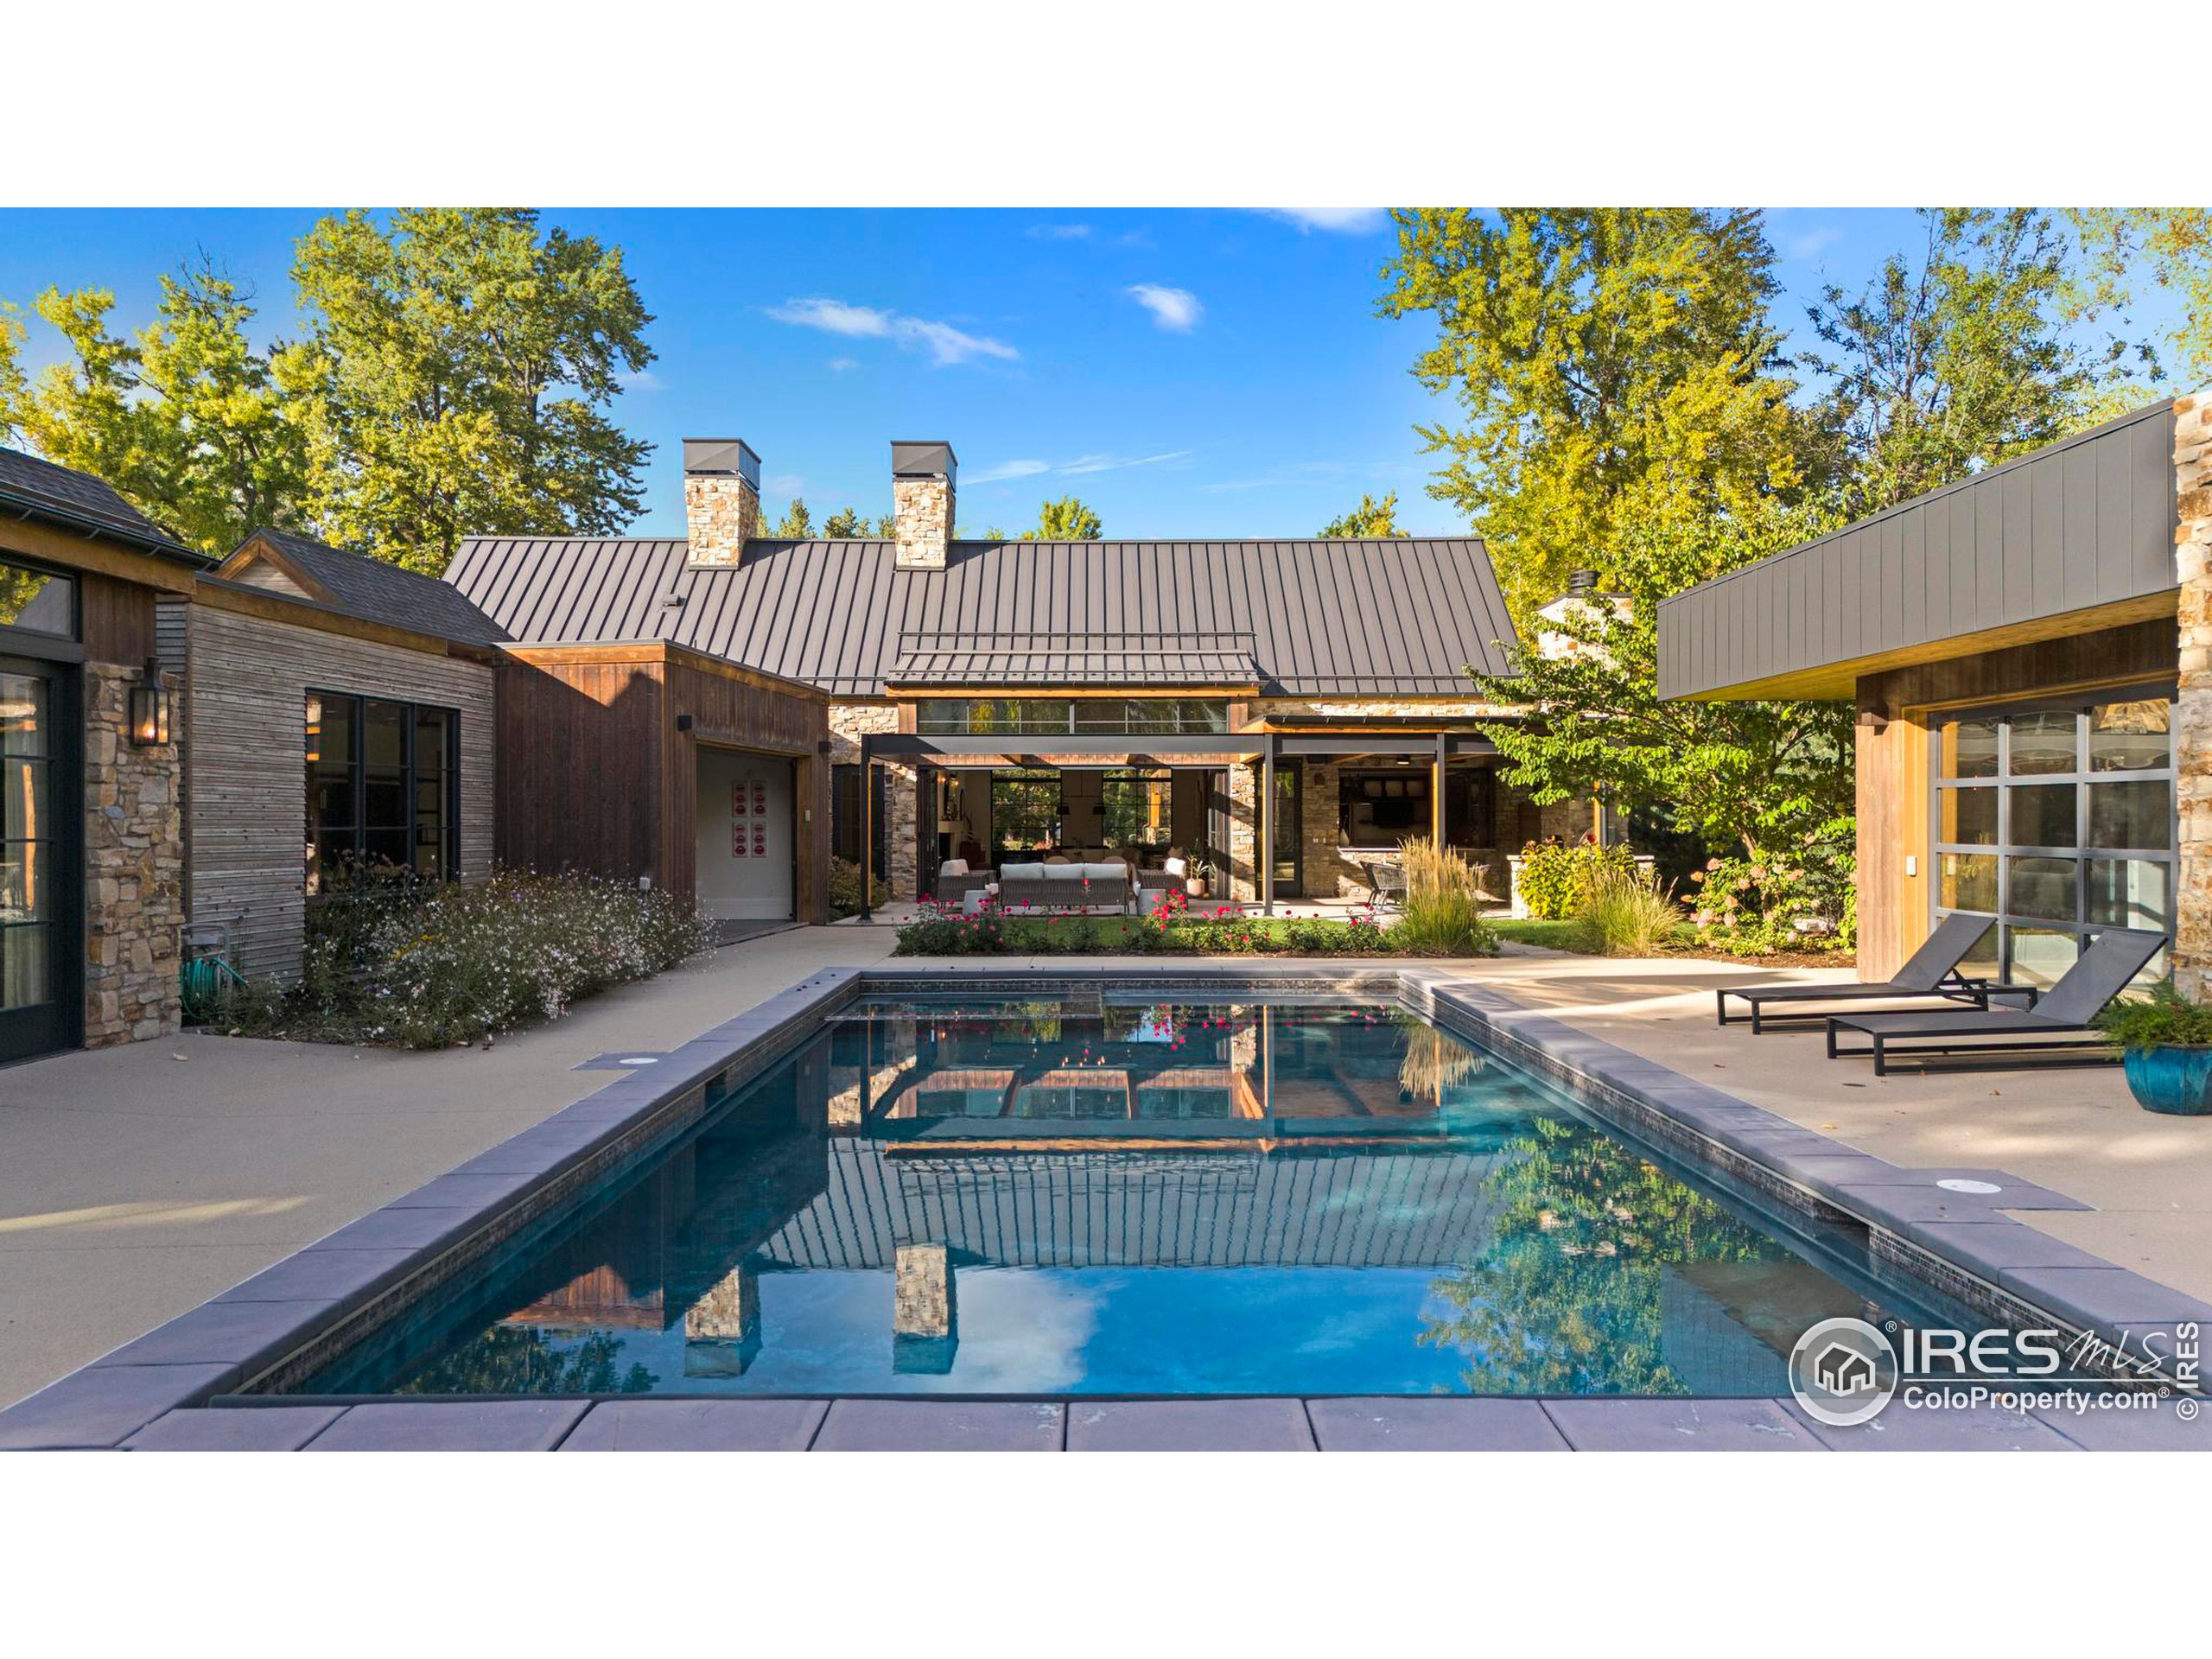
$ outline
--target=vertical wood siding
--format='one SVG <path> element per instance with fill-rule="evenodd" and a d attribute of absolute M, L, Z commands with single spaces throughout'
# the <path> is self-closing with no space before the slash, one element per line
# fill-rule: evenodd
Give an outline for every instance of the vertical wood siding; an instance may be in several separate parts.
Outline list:
<path fill-rule="evenodd" d="M 188 786 L 189 918 L 229 925 L 235 966 L 251 976 L 296 974 L 304 925 L 305 762 L 304 701 L 308 688 L 451 708 L 459 713 L 460 867 L 463 880 L 484 880 L 493 861 L 496 671 L 489 665 L 193 605 L 188 614 L 189 664 L 184 709 L 191 762 Z"/>

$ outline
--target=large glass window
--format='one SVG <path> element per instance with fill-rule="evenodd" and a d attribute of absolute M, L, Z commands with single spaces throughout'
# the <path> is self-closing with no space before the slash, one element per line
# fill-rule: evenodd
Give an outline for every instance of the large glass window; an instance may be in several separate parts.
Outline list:
<path fill-rule="evenodd" d="M 1058 772 L 1047 769 L 994 771 L 990 777 L 990 810 L 995 852 L 1033 852 L 1049 849 L 1057 844 L 1060 810 L 1060 783 Z"/>
<path fill-rule="evenodd" d="M 1427 836 L 1433 830 L 1429 768 L 1409 766 L 1340 771 L 1338 786 L 1341 845 L 1355 849 L 1394 849 L 1408 837 Z"/>
<path fill-rule="evenodd" d="M 0 562 L 0 626 L 65 638 L 74 638 L 77 631 L 76 583 L 71 576 Z"/>
<path fill-rule="evenodd" d="M 1172 773 L 1165 768 L 1107 772 L 1101 780 L 1104 843 L 1109 849 L 1164 848 L 1173 841 Z"/>
<path fill-rule="evenodd" d="M 310 690 L 306 701 L 307 891 L 312 897 L 327 894 L 358 879 L 442 880 L 458 869 L 458 718 L 451 710 L 379 699 Z"/>
<path fill-rule="evenodd" d="M 917 704 L 917 730 L 923 734 L 1037 735 L 1086 734 L 1221 734 L 1228 731 L 1227 702 L 1205 699 L 1096 697 L 1075 698 L 931 699 Z"/>
<path fill-rule="evenodd" d="M 53 785 L 52 719 L 47 680 L 33 674 L 0 673 L 0 1010 L 47 1004 L 53 997 L 54 924 L 57 918 L 52 874 L 58 851 Z"/>
<path fill-rule="evenodd" d="M 1962 715 L 1946 721 L 1939 729 L 1936 753 L 1937 912 L 1987 913 L 1999 919 L 1991 967 L 2019 982 L 2048 986 L 2078 957 L 2083 936 L 2113 925 L 2171 932 L 2176 874 L 2174 770 L 2168 697 L 2139 696 L 2088 705 Z M 2164 975 L 2163 958 L 2145 976 Z"/>

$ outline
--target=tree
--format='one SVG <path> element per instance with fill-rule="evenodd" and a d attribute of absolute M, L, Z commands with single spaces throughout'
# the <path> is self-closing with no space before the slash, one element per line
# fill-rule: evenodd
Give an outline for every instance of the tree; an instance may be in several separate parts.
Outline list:
<path fill-rule="evenodd" d="M 1617 591 L 1569 607 L 1533 648 L 1518 650 L 1511 676 L 1478 679 L 1485 697 L 1531 707 L 1532 718 L 1487 724 L 1482 728 L 1512 766 L 1509 778 L 1544 804 L 1596 791 L 1622 808 L 1666 806 L 1678 824 L 1717 846 L 1740 845 L 1749 857 L 1828 831 L 1853 810 L 1852 705 L 1836 702 L 1662 702 L 1657 693 L 1657 606 L 1662 598 L 1821 534 L 1834 522 L 1817 509 L 1768 504 L 1730 518 L 1707 513 L 1693 495 L 1687 502 L 1642 495 L 1603 556 Z"/>
<path fill-rule="evenodd" d="M 832 539 L 891 539 L 896 533 L 895 519 L 889 514 L 872 521 L 849 506 L 831 515 L 819 532 L 825 537 Z"/>
<path fill-rule="evenodd" d="M 1395 523 L 1396 494 L 1394 491 L 1378 502 L 1364 492 L 1358 505 L 1349 512 L 1332 521 L 1318 532 L 1322 538 L 1393 537 L 1402 534 Z"/>
<path fill-rule="evenodd" d="M 795 540 L 811 539 L 815 534 L 809 511 L 803 499 L 795 497 L 782 519 L 776 526 L 764 532 L 770 537 Z"/>
<path fill-rule="evenodd" d="M 1383 316 L 1433 313 L 1440 333 L 1412 372 L 1431 391 L 1452 393 L 1469 416 L 1467 425 L 1420 428 L 1429 448 L 1451 458 L 1429 493 L 1461 508 L 1487 542 L 1515 616 L 1524 620 L 1613 538 L 1624 496 L 1662 480 L 1716 513 L 1739 511 L 1799 487 L 1803 435 L 1788 402 L 1794 385 L 1779 370 L 1779 334 L 1770 321 L 1773 254 L 1756 212 L 1679 209 L 1505 209 L 1492 222 L 1470 209 L 1395 211 L 1400 251 L 1384 268 Z"/>
<path fill-rule="evenodd" d="M 1964 477 L 1975 469 L 2047 444 L 2098 418 L 2097 393 L 2118 364 L 2117 350 L 2099 353 L 2070 338 L 2064 324 L 2069 295 L 2069 244 L 2048 216 L 2031 209 L 1946 209 L 1923 210 L 1926 244 L 1916 257 L 1895 254 L 1856 298 L 1831 285 L 1807 311 L 1821 345 L 1798 359 L 1829 387 L 1815 406 L 1816 425 L 1832 445 L 1829 469 L 1842 482 L 1844 506 L 1854 517 L 1874 512 Z"/>
<path fill-rule="evenodd" d="M 2142 283 L 2172 294 L 2181 305 L 2183 321 L 2169 329 L 2158 346 L 2134 347 L 2153 380 L 2171 378 L 2190 391 L 2212 382 L 2212 209 L 2202 207 L 2075 209 L 2066 214 L 2080 242 L 2084 267 L 2076 275 L 2082 286 L 2075 299 L 2076 312 L 2091 315 L 2133 302 Z"/>
<path fill-rule="evenodd" d="M 556 227 L 541 234 L 537 213 L 524 209 L 401 209 L 383 224 L 359 209 L 322 219 L 299 244 L 292 275 L 310 322 L 313 513 L 332 538 L 435 575 L 466 533 L 603 534 L 620 530 L 643 505 L 641 469 L 652 446 L 626 435 L 609 416 L 625 371 L 637 372 L 653 359 L 643 334 L 650 321 L 618 250 Z"/>
<path fill-rule="evenodd" d="M 12 312 L 0 310 L 0 429 L 55 462 L 99 476 L 188 545 L 208 554 L 226 554 L 254 528 L 300 526 L 307 507 L 308 438 L 296 396 L 303 374 L 298 352 L 279 345 L 264 353 L 251 345 L 252 299 L 206 260 L 174 276 L 162 276 L 156 319 L 128 340 L 108 333 L 107 321 L 116 299 L 109 289 L 47 290 L 34 304 L 35 314 L 60 334 L 70 355 L 29 379 L 18 366 L 25 327 Z"/>
<path fill-rule="evenodd" d="M 1086 541 L 1101 539 L 1103 526 L 1097 514 L 1072 494 L 1057 500 L 1048 500 L 1042 504 L 1038 528 L 1023 533 L 1021 540 Z"/>

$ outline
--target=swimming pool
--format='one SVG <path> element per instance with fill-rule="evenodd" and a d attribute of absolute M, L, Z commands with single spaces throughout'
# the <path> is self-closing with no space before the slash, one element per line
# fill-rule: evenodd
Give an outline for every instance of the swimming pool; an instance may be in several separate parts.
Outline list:
<path fill-rule="evenodd" d="M 867 996 L 848 1005 L 683 1133 L 541 1217 L 288 1389 L 309 1395 L 1771 1395 L 1787 1392 L 1786 1355 L 1808 1325 L 1837 1313 L 1958 1325 L 1965 1310 L 1868 1250 L 1864 1230 L 1828 1224 L 1637 1141 L 1548 1083 L 1389 1001 L 1248 992 L 1188 997 L 1077 985 L 1017 997 Z"/>

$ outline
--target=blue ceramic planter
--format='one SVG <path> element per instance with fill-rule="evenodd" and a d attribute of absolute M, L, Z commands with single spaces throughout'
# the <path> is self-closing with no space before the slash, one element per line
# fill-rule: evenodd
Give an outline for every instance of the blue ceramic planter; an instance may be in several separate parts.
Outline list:
<path fill-rule="evenodd" d="M 2139 1104 L 2153 1112 L 2172 1115 L 2212 1116 L 2212 1048 L 2159 1047 L 2126 1052 L 2122 1065 L 2130 1090 Z"/>

